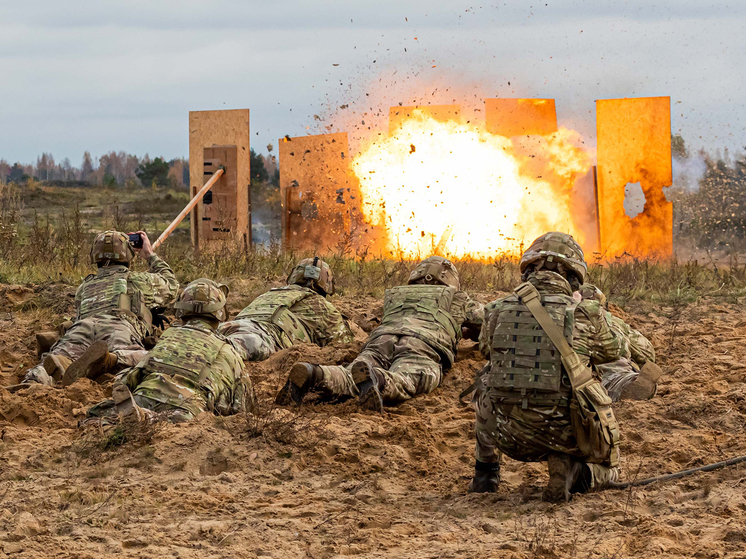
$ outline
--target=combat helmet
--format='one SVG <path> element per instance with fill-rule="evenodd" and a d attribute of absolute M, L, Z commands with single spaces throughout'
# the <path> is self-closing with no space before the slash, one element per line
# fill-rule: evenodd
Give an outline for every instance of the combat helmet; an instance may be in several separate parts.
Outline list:
<path fill-rule="evenodd" d="M 226 299 L 229 291 L 227 286 L 215 282 L 209 279 L 201 278 L 193 281 L 185 287 L 174 307 L 176 311 L 176 317 L 181 319 L 193 315 L 206 315 L 221 321 L 227 320 Z"/>
<path fill-rule="evenodd" d="M 597 286 L 590 284 L 584 284 L 579 291 L 580 294 L 583 300 L 594 300 L 599 302 L 602 307 L 607 307 L 607 299 L 605 295 Z"/>
<path fill-rule="evenodd" d="M 127 235 L 121 232 L 110 230 L 99 233 L 94 240 L 90 255 L 92 264 L 112 263 L 119 264 L 129 264 L 134 257 L 135 253 Z"/>
<path fill-rule="evenodd" d="M 452 262 L 444 257 L 436 256 L 431 256 L 419 263 L 410 274 L 408 284 L 412 284 L 420 282 L 424 279 L 426 283 L 436 283 L 460 289 L 460 284 L 458 272 Z"/>
<path fill-rule="evenodd" d="M 587 267 L 582 249 L 575 239 L 570 234 L 559 232 L 549 232 L 537 238 L 523 254 L 520 261 L 520 271 L 522 275 L 530 265 L 536 263 L 540 264 L 539 268 L 553 269 L 554 263 L 560 264 L 577 275 L 580 285 L 584 283 L 587 272 Z M 545 262 L 552 265 L 546 267 Z"/>
<path fill-rule="evenodd" d="M 332 295 L 334 292 L 334 280 L 332 271 L 329 265 L 318 257 L 304 259 L 298 262 L 287 278 L 287 285 L 293 285 L 294 284 L 309 287 L 324 295 Z"/>

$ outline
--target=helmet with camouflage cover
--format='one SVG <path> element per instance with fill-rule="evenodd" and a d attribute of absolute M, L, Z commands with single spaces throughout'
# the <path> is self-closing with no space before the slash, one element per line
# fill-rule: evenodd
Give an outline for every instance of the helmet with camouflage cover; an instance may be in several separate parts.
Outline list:
<path fill-rule="evenodd" d="M 210 316 L 220 321 L 227 320 L 226 298 L 229 291 L 227 286 L 215 282 L 209 279 L 203 278 L 195 280 L 185 287 L 174 307 L 176 311 L 176 318 L 183 318 L 194 315 Z"/>
<path fill-rule="evenodd" d="M 99 233 L 94 240 L 91 250 L 91 262 L 95 264 L 115 263 L 118 264 L 129 264 L 134 257 L 135 253 L 127 235 L 121 232 L 110 230 Z"/>
<path fill-rule="evenodd" d="M 295 284 L 305 286 L 315 290 L 323 295 L 332 295 L 334 292 L 334 280 L 332 271 L 329 265 L 318 257 L 304 259 L 298 262 L 287 278 L 287 284 L 291 285 Z"/>
<path fill-rule="evenodd" d="M 605 295 L 597 286 L 590 284 L 584 284 L 579 291 L 581 296 L 583 300 L 595 300 L 599 302 L 602 307 L 606 307 L 607 303 L 607 299 Z"/>
<path fill-rule="evenodd" d="M 553 269 L 557 263 L 563 265 L 567 271 L 572 271 L 577 275 L 580 285 L 584 283 L 587 272 L 587 267 L 582 249 L 575 239 L 571 235 L 561 232 L 549 232 L 537 238 L 523 254 L 520 261 L 520 271 L 522 275 L 531 264 L 540 264 L 539 268 Z"/>
<path fill-rule="evenodd" d="M 444 257 L 436 256 L 431 256 L 419 263 L 410 274 L 408 284 L 421 283 L 423 279 L 425 283 L 436 284 L 440 284 L 460 289 L 460 284 L 458 272 L 452 262 Z"/>

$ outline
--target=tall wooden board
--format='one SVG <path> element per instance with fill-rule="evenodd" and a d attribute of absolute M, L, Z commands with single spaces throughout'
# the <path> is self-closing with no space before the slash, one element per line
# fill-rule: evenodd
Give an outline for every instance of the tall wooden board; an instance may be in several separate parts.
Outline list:
<path fill-rule="evenodd" d="M 670 256 L 673 251 L 672 204 L 665 199 L 663 188 L 672 184 L 670 97 L 665 97 L 600 100 L 596 101 L 597 121 L 597 180 L 599 231 L 599 249 L 604 258 L 612 258 L 626 253 L 635 256 Z M 625 186 L 639 182 L 645 197 L 644 211 L 633 218 L 628 217 L 624 210 Z"/>
<path fill-rule="evenodd" d="M 491 98 L 487 98 L 485 102 L 485 109 L 486 129 L 489 133 L 509 137 L 524 135 L 548 135 L 557 131 L 557 121 L 555 103 L 555 99 Z"/>
<path fill-rule="evenodd" d="M 389 134 L 391 134 L 401 127 L 402 123 L 412 115 L 413 111 L 417 110 L 421 111 L 424 115 L 429 116 L 438 121 L 445 122 L 452 120 L 460 121 L 461 115 L 461 109 L 460 105 L 424 105 L 422 106 L 400 106 L 390 107 L 389 114 Z"/>
<path fill-rule="evenodd" d="M 203 212 L 200 216 L 200 239 L 208 242 L 212 240 L 227 240 L 233 238 L 237 224 L 236 203 L 237 181 L 236 146 L 216 146 L 209 148 L 204 148 L 204 181 L 208 181 L 222 165 L 224 172 L 218 180 L 202 198 L 201 205 Z"/>
<path fill-rule="evenodd" d="M 348 133 L 329 134 L 284 138 L 279 140 L 281 198 L 283 205 L 283 240 L 286 247 L 324 251 L 336 246 L 350 235 L 360 217 L 360 201 L 359 186 L 349 170 Z"/>
<path fill-rule="evenodd" d="M 189 162 L 191 195 L 195 196 L 197 192 L 206 182 L 203 165 L 204 149 L 216 146 L 236 146 L 236 173 L 235 194 L 231 193 L 230 198 L 235 210 L 235 230 L 229 235 L 247 246 L 251 244 L 250 189 L 250 146 L 249 109 L 239 109 L 237 110 L 189 111 Z M 191 215 L 191 225 L 192 243 L 197 248 L 211 240 L 226 237 L 219 234 L 214 236 L 202 238 L 201 218 L 205 216 L 204 206 L 200 201 Z"/>

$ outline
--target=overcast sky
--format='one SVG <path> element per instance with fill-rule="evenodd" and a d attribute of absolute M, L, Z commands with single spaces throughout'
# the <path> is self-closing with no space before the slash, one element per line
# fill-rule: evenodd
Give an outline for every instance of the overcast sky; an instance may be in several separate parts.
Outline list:
<path fill-rule="evenodd" d="M 671 96 L 673 132 L 680 132 L 692 147 L 739 148 L 746 144 L 746 121 L 742 96 L 746 88 L 746 1 L 715 2 L 695 0 L 647 1 L 515 1 L 478 4 L 458 1 L 344 0 L 209 1 L 173 0 L 67 0 L 0 0 L 0 158 L 31 163 L 43 150 L 78 165 L 86 149 L 95 156 L 111 150 L 171 158 L 188 155 L 188 110 L 250 108 L 253 147 L 262 152 L 284 134 L 297 135 L 364 120 L 366 112 L 402 102 L 460 102 L 477 106 L 484 97 L 555 97 L 560 123 L 577 129 L 595 143 L 594 99 L 642 96 Z M 365 126 L 384 121 L 369 118 Z"/>

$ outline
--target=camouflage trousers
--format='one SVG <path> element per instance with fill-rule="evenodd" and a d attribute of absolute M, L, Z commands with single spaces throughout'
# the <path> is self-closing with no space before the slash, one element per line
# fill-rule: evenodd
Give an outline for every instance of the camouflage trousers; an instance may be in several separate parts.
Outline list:
<path fill-rule="evenodd" d="M 569 408 L 561 406 L 534 406 L 524 409 L 519 405 L 510 405 L 499 403 L 495 395 L 486 385 L 486 378 L 483 378 L 475 396 L 476 402 L 476 459 L 481 462 L 492 463 L 500 462 L 502 452 L 517 461 L 534 462 L 546 461 L 550 453 L 561 453 L 570 455 L 583 460 L 585 457 L 577 446 L 572 430 Z M 606 465 L 586 462 L 592 474 L 591 489 L 619 479 L 619 467 L 612 468 Z"/>
<path fill-rule="evenodd" d="M 130 321 L 122 317 L 103 315 L 105 316 L 91 317 L 77 321 L 50 349 L 49 354 L 64 356 L 75 362 L 95 341 L 106 341 L 109 351 L 117 355 L 118 365 L 130 367 L 137 364 L 148 353 L 143 344 L 143 335 Z M 25 379 L 51 385 L 53 380 L 47 373 L 42 365 L 37 365 L 27 373 Z"/>
<path fill-rule="evenodd" d="M 620 400 L 625 387 L 636 380 L 640 373 L 636 365 L 630 360 L 626 358 L 621 358 L 615 361 L 595 366 L 601 377 L 602 384 L 607 391 L 612 400 L 616 402 Z"/>
<path fill-rule="evenodd" d="M 281 337 L 273 333 L 273 325 L 260 323 L 250 319 L 238 319 L 221 324 L 217 332 L 227 337 L 229 342 L 237 351 L 244 361 L 262 361 L 267 359 L 273 354 L 283 348 Z"/>
<path fill-rule="evenodd" d="M 383 375 L 385 379 L 385 386 L 381 393 L 384 403 L 393 404 L 410 399 L 416 395 L 429 393 L 439 386 L 442 379 L 442 368 L 439 354 L 426 343 L 418 338 L 409 336 L 381 335 L 367 342 L 358 356 L 349 366 L 322 366 L 323 378 L 320 384 L 316 387 L 319 391 L 334 395 L 357 396 L 357 389 L 351 377 L 351 370 L 354 363 L 360 361 L 367 363 Z"/>

